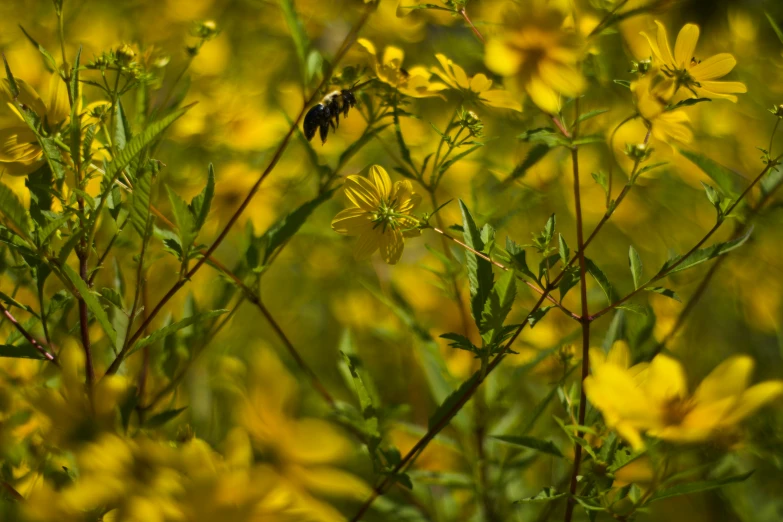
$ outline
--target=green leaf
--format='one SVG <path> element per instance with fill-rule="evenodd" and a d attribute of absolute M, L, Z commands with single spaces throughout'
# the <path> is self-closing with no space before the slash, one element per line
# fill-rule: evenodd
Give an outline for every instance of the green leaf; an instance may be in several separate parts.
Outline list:
<path fill-rule="evenodd" d="M 646 166 L 638 170 L 635 176 L 634 175 L 634 180 L 639 177 L 643 174 L 647 172 L 651 171 L 657 168 L 664 166 L 668 164 L 668 162 L 658 162 Z"/>
<path fill-rule="evenodd" d="M 539 143 L 529 150 L 524 160 L 518 165 L 514 169 L 508 177 L 504 181 L 504 183 L 510 183 L 524 176 L 528 170 L 541 160 L 546 155 L 550 148 L 547 144 Z"/>
<path fill-rule="evenodd" d="M 609 190 L 608 183 L 608 174 L 602 170 L 598 172 L 592 172 L 591 175 L 595 182 L 603 189 L 607 195 Z"/>
<path fill-rule="evenodd" d="M 494 285 L 488 299 L 485 303 L 480 327 L 480 331 L 486 344 L 491 344 L 496 341 L 503 329 L 503 325 L 512 307 L 516 294 L 515 276 L 513 271 L 506 271 Z"/>
<path fill-rule="evenodd" d="M 783 31 L 781 28 L 772 17 L 769 13 L 765 11 L 765 15 L 778 38 L 783 44 Z"/>
<path fill-rule="evenodd" d="M 164 131 L 175 121 L 187 112 L 194 105 L 192 104 L 176 110 L 170 114 L 151 124 L 140 134 L 134 137 L 117 155 L 106 167 L 105 176 L 109 182 L 113 183 L 117 178 L 122 170 L 128 166 L 139 154 L 144 148 L 150 145 L 161 136 Z"/>
<path fill-rule="evenodd" d="M 479 373 L 474 373 L 470 378 L 463 382 L 459 388 L 446 397 L 442 404 L 436 410 L 429 419 L 427 428 L 431 430 L 436 428 L 445 426 L 459 410 L 458 405 L 464 404 L 468 400 L 467 395 L 471 393 L 477 383 L 479 377 Z"/>
<path fill-rule="evenodd" d="M 570 290 L 580 282 L 580 275 L 578 267 L 574 266 L 570 266 L 565 271 L 558 285 L 560 296 L 560 300 L 562 300 Z"/>
<path fill-rule="evenodd" d="M 636 249 L 631 245 L 629 249 L 629 262 L 634 284 L 635 289 L 638 289 L 641 283 L 642 271 L 642 262 L 638 253 Z"/>
<path fill-rule="evenodd" d="M 558 234 L 559 238 L 559 253 L 561 261 L 563 266 L 567 266 L 568 262 L 570 258 L 570 250 L 562 234 Z"/>
<path fill-rule="evenodd" d="M 530 325 L 531 329 L 546 315 L 548 311 L 555 307 L 553 306 L 546 306 L 540 307 L 534 311 L 529 314 L 527 321 Z"/>
<path fill-rule="evenodd" d="M 733 171 L 700 154 L 686 150 L 678 149 L 681 154 L 697 166 L 714 181 L 721 189 L 724 193 L 733 199 L 736 199 L 738 193 L 737 189 L 739 180 L 743 178 Z"/>
<path fill-rule="evenodd" d="M 190 210 L 187 203 L 177 194 L 168 187 L 166 187 L 177 227 L 182 249 L 183 249 L 183 256 L 187 256 L 190 248 L 195 240 L 197 233 L 194 217 Z"/>
<path fill-rule="evenodd" d="M 450 341 L 449 346 L 453 348 L 465 350 L 473 353 L 478 354 L 478 348 L 465 336 L 460 334 L 454 333 L 446 333 L 439 336 L 441 338 L 446 339 Z"/>
<path fill-rule="evenodd" d="M 321 194 L 317 197 L 305 203 L 273 224 L 260 238 L 265 242 L 263 264 L 267 262 L 276 249 L 282 245 L 295 235 L 315 209 L 323 203 L 331 198 L 337 189 L 332 189 Z"/>
<path fill-rule="evenodd" d="M 675 300 L 681 302 L 680 297 L 672 290 L 667 288 L 661 287 L 651 287 L 649 288 L 645 288 L 646 291 L 657 293 L 665 296 Z"/>
<path fill-rule="evenodd" d="M 541 492 L 534 496 L 514 501 L 514 503 L 527 503 L 546 502 L 558 499 L 566 496 L 568 493 L 558 493 L 554 487 L 544 487 Z"/>
<path fill-rule="evenodd" d="M 553 213 L 548 219 L 544 231 L 544 237 L 546 244 L 550 243 L 554 236 L 555 229 L 556 225 L 556 215 Z"/>
<path fill-rule="evenodd" d="M 0 357 L 17 358 L 30 359 L 45 360 L 45 358 L 41 352 L 36 349 L 33 345 L 28 343 L 29 344 L 17 345 L 4 344 L 0 345 Z"/>
<path fill-rule="evenodd" d="M 296 11 L 293 0 L 280 0 L 280 3 L 286 23 L 291 33 L 302 73 L 303 82 L 307 83 L 309 79 L 306 72 L 307 56 L 310 46 L 310 41 L 304 29 L 304 26 Z"/>
<path fill-rule="evenodd" d="M 585 258 L 586 266 L 588 272 L 596 281 L 605 294 L 607 299 L 610 304 L 617 300 L 615 291 L 608 278 L 604 272 L 589 258 Z"/>
<path fill-rule="evenodd" d="M 128 141 L 132 139 L 132 133 L 122 102 L 118 98 L 115 110 L 115 119 L 114 140 L 114 144 L 117 150 L 123 150 L 127 145 Z"/>
<path fill-rule="evenodd" d="M 187 406 L 181 408 L 168 410 L 162 412 L 152 417 L 145 422 L 145 428 L 157 428 L 162 426 L 176 417 L 181 413 L 187 409 Z"/>
<path fill-rule="evenodd" d="M 609 112 L 609 109 L 599 109 L 595 110 L 589 111 L 582 114 L 577 118 L 575 123 L 580 123 L 587 120 L 608 112 Z"/>
<path fill-rule="evenodd" d="M 61 151 L 59 147 L 51 137 L 47 137 L 37 134 L 37 138 L 49 166 L 56 179 L 61 180 L 65 179 L 67 168 L 68 168 Z"/>
<path fill-rule="evenodd" d="M 711 102 L 712 100 L 708 98 L 687 98 L 672 105 L 667 106 L 664 111 L 672 111 L 684 107 L 692 106 L 704 102 Z"/>
<path fill-rule="evenodd" d="M 137 178 L 131 199 L 130 218 L 131 224 L 141 237 L 146 237 L 150 212 L 150 202 L 152 178 L 152 173 L 148 169 L 144 169 Z"/>
<path fill-rule="evenodd" d="M 208 176 L 207 183 L 201 193 L 194 197 L 189 206 L 190 211 L 194 217 L 195 225 L 195 230 L 198 231 L 202 228 L 208 216 L 215 190 L 215 178 L 213 165 L 210 162 L 208 169 Z"/>
<path fill-rule="evenodd" d="M 128 351 L 128 356 L 142 348 L 153 344 L 158 341 L 163 339 L 191 325 L 208 321 L 229 311 L 225 309 L 219 309 L 205 312 L 197 313 L 160 329 L 145 337 L 137 341 L 132 350 Z"/>
<path fill-rule="evenodd" d="M 51 54 L 41 45 L 33 38 L 30 35 L 21 25 L 19 25 L 20 29 L 21 29 L 25 36 L 36 49 L 41 53 L 43 60 L 44 65 L 48 71 L 53 73 L 58 71 L 58 67 L 55 60 Z"/>
<path fill-rule="evenodd" d="M 30 236 L 30 231 L 31 225 L 30 218 L 27 211 L 15 193 L 10 188 L 0 181 L 0 211 L 14 227 L 19 232 L 26 238 Z"/>
<path fill-rule="evenodd" d="M 495 435 L 491 437 L 506 443 L 527 448 L 534 449 L 538 451 L 559 457 L 563 457 L 562 453 L 552 441 L 544 440 L 529 436 L 501 436 Z"/>
<path fill-rule="evenodd" d="M 373 404 L 371 396 L 356 368 L 352 359 L 349 355 L 341 351 L 341 353 L 349 369 L 355 388 L 356 393 L 359 400 L 361 411 L 365 421 L 365 431 L 369 436 L 380 438 L 380 433 L 378 432 L 379 422 L 377 411 Z"/>
<path fill-rule="evenodd" d="M 614 79 L 613 82 L 617 84 L 627 88 L 630 89 L 631 85 L 630 81 L 618 79 Z"/>
<path fill-rule="evenodd" d="M 361 137 L 351 144 L 342 152 L 338 161 L 338 165 L 343 165 L 357 152 L 373 138 L 391 124 L 386 124 L 374 128 L 367 132 L 363 133 Z"/>
<path fill-rule="evenodd" d="M 5 68 L 6 76 L 9 83 L 9 87 L 12 94 L 14 98 L 18 97 L 20 92 L 18 86 L 14 77 L 12 73 L 9 65 L 4 54 L 3 55 L 3 60 Z"/>
<path fill-rule="evenodd" d="M 754 228 L 750 227 L 748 231 L 743 235 L 732 240 L 715 244 L 715 245 L 697 250 L 687 257 L 687 259 L 677 266 L 673 270 L 669 269 L 682 259 L 682 255 L 669 259 L 663 266 L 659 272 L 659 275 L 679 272 L 687 269 L 712 259 L 720 255 L 724 254 L 741 246 L 748 240 Z"/>
<path fill-rule="evenodd" d="M 88 308 L 113 344 L 116 339 L 116 333 L 106 313 L 95 294 L 88 288 L 84 280 L 67 264 L 62 264 L 63 271 L 76 288 Z"/>
<path fill-rule="evenodd" d="M 529 268 L 526 262 L 526 251 L 515 242 L 507 237 L 506 242 L 506 251 L 508 255 L 508 259 L 515 270 L 519 271 L 530 278 L 534 281 L 537 281 L 537 277 L 532 272 Z"/>
<path fill-rule="evenodd" d="M 454 156 L 450 159 L 442 164 L 439 169 L 439 176 L 444 175 L 455 163 L 484 146 L 484 143 L 478 143 L 470 148 Z"/>
<path fill-rule="evenodd" d="M 727 477 L 721 479 L 693 482 L 679 485 L 669 488 L 661 490 L 652 495 L 648 503 L 656 502 L 663 499 L 700 492 L 712 490 L 720 488 L 725 485 L 742 482 L 748 479 L 755 471 L 751 471 L 746 473 Z"/>
<path fill-rule="evenodd" d="M 51 221 L 44 227 L 38 230 L 38 242 L 40 245 L 44 245 L 49 237 L 57 231 L 71 219 L 71 215 L 65 215 L 67 216 L 62 216 Z"/>
<path fill-rule="evenodd" d="M 466 250 L 466 260 L 470 290 L 471 302 L 471 308 L 474 320 L 478 327 L 481 323 L 481 319 L 485 304 L 493 287 L 493 274 L 490 262 Z M 463 232 L 464 240 L 467 246 L 479 252 L 483 250 L 484 246 L 475 223 L 467 207 L 462 200 L 459 200 L 463 221 Z"/>

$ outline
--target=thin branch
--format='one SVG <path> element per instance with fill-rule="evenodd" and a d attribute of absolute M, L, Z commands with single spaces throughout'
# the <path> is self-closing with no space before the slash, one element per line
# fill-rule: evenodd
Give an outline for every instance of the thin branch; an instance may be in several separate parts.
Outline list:
<path fill-rule="evenodd" d="M 486 43 L 482 35 L 469 18 L 465 8 L 464 8 L 459 11 L 463 18 L 470 27 L 478 39 L 484 44 Z"/>
<path fill-rule="evenodd" d="M 47 360 L 53 363 L 59 367 L 59 363 L 55 355 L 44 348 L 43 344 L 34 338 L 15 318 L 8 309 L 6 309 L 0 302 L 0 313 L 11 322 L 14 326 L 31 345 Z"/>

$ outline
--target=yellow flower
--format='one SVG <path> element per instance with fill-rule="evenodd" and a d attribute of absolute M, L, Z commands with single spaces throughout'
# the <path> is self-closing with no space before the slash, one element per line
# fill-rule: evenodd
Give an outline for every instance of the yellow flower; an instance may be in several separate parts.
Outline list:
<path fill-rule="evenodd" d="M 520 103 L 509 91 L 497 89 L 491 90 L 492 82 L 487 76 L 481 73 L 469 78 L 464 69 L 442 54 L 435 54 L 443 69 L 433 68 L 433 72 L 437 75 L 450 87 L 461 91 L 468 100 L 475 100 L 491 107 L 506 108 L 522 112 L 522 108 Z"/>
<path fill-rule="evenodd" d="M 512 28 L 511 32 L 490 40 L 486 46 L 485 63 L 490 70 L 502 76 L 515 78 L 520 88 L 524 89 L 536 105 L 544 111 L 553 115 L 560 110 L 560 94 L 572 97 L 581 93 L 585 87 L 585 82 L 578 68 L 578 64 L 584 53 L 576 33 L 563 30 L 565 18 L 561 12 L 541 2 L 525 2 L 526 10 L 513 17 L 514 21 L 509 24 Z"/>
<path fill-rule="evenodd" d="M 665 110 L 669 100 L 666 97 L 668 90 L 664 82 L 659 81 L 655 70 L 651 70 L 630 85 L 639 115 L 644 119 L 654 137 L 664 142 L 668 142 L 672 139 L 689 144 L 693 139 L 693 133 L 686 123 L 690 121 L 688 115 L 681 110 Z"/>
<path fill-rule="evenodd" d="M 342 516 L 328 504 L 319 499 L 314 495 L 326 495 L 359 500 L 369 493 L 369 487 L 358 477 L 336 467 L 337 463 L 346 459 L 351 453 L 351 442 L 332 425 L 324 420 L 311 418 L 297 418 L 293 415 L 297 405 L 298 387 L 297 382 L 275 355 L 269 349 L 261 349 L 251 371 L 247 395 L 238 407 L 239 422 L 248 433 L 252 446 L 267 460 L 277 476 L 280 488 L 288 497 L 292 509 L 301 510 L 304 515 L 301 519 L 316 522 L 335 522 L 343 520 Z"/>
<path fill-rule="evenodd" d="M 404 238 L 416 236 L 422 233 L 416 227 L 418 221 L 408 214 L 420 203 L 421 196 L 413 192 L 411 181 L 406 180 L 396 182 L 393 186 L 387 173 L 381 166 L 371 166 L 369 179 L 361 176 L 349 176 L 345 183 L 345 193 L 350 203 L 350 207 L 338 213 L 331 223 L 333 230 L 340 234 L 352 236 L 359 236 L 354 253 L 357 260 L 367 259 L 380 248 L 383 259 L 390 264 L 396 264 L 402 253 L 404 246 Z"/>
<path fill-rule="evenodd" d="M 411 97 L 420 98 L 442 96 L 438 93 L 448 87 L 440 82 L 429 82 L 432 75 L 425 67 L 418 66 L 407 70 L 402 67 L 404 53 L 401 49 L 391 46 L 386 47 L 380 62 L 374 44 L 366 39 L 356 40 L 371 56 L 379 80 L 393 87 L 403 94 Z"/>
<path fill-rule="evenodd" d="M 7 79 L 0 80 L 0 173 L 6 173 L 13 176 L 24 176 L 36 170 L 43 164 L 43 152 L 34 133 L 23 120 L 16 107 L 16 103 L 21 103 L 31 109 L 52 129 L 59 127 L 66 119 L 70 112 L 66 84 L 57 74 L 53 74 L 50 81 L 48 103 L 45 104 L 36 91 L 28 83 L 16 78 L 19 94 L 15 101 Z"/>
<path fill-rule="evenodd" d="M 607 424 L 637 449 L 644 447 L 642 434 L 673 442 L 689 443 L 707 440 L 733 431 L 737 424 L 764 405 L 783 394 L 783 380 L 769 381 L 747 387 L 755 363 L 750 357 L 743 355 L 732 356 L 717 367 L 704 379 L 693 394 L 689 394 L 684 370 L 678 361 L 664 355 L 657 355 L 650 364 L 644 363 L 630 367 L 630 355 L 626 345 L 617 343 L 606 357 L 601 350 L 591 349 L 592 375 L 585 380 L 585 391 L 590 402 L 601 411 Z"/>
<path fill-rule="evenodd" d="M 737 98 L 734 94 L 747 92 L 746 86 L 740 82 L 722 82 L 714 81 L 728 74 L 736 64 L 736 60 L 731 54 L 721 53 L 701 61 L 697 60 L 694 55 L 700 32 L 699 27 L 694 24 L 687 24 L 679 31 L 673 53 L 669 45 L 665 28 L 661 22 L 656 21 L 657 29 L 657 38 L 653 39 L 645 33 L 641 33 L 647 40 L 662 72 L 668 79 L 673 93 L 681 87 L 685 87 L 696 97 L 721 98 L 736 102 Z"/>

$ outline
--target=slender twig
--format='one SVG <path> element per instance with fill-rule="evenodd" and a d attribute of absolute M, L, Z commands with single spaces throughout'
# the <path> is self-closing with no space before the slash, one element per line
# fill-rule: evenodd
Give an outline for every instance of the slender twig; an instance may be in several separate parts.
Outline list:
<path fill-rule="evenodd" d="M 464 8 L 459 11 L 463 18 L 470 27 L 478 39 L 483 43 L 484 45 L 485 41 L 482 35 L 469 18 L 465 8 Z"/>
<path fill-rule="evenodd" d="M 111 364 L 107 370 L 108 375 L 115 374 L 127 353 L 127 346 L 131 346 L 142 334 L 144 330 L 163 308 L 194 275 L 202 267 L 209 257 L 220 245 L 227 236 L 232 227 L 247 208 L 263 182 L 280 160 L 300 122 L 309 106 L 316 100 L 320 91 L 327 83 L 331 77 L 335 67 L 341 60 L 353 43 L 359 32 L 366 22 L 372 11 L 366 10 L 362 16 L 347 36 L 341 48 L 331 63 L 330 68 L 324 76 L 322 81 L 305 103 L 274 154 L 269 164 L 249 191 L 245 198 L 205 253 L 187 273 L 186 275 L 175 283 L 151 311 L 145 320 L 130 337 L 130 341 Z"/>
<path fill-rule="evenodd" d="M 0 313 L 11 322 L 14 326 L 31 345 L 47 360 L 53 363 L 59 367 L 59 363 L 55 355 L 44 348 L 44 346 L 31 335 L 1 303 L 0 306 Z"/>
<path fill-rule="evenodd" d="M 588 377 L 589 371 L 590 327 L 587 294 L 587 274 L 583 228 L 579 174 L 578 147 L 574 145 L 571 150 L 573 174 L 573 185 L 576 221 L 577 244 L 579 252 L 580 286 L 582 338 L 582 357 L 580 397 L 578 416 L 578 425 L 583 427 L 585 419 L 587 401 L 584 386 L 584 380 Z M 565 522 L 571 521 L 575 504 L 573 497 L 576 493 L 577 483 L 581 461 L 582 446 L 574 443 L 574 463 L 570 481 L 569 492 L 570 493 L 565 512 Z M 575 139 L 578 135 L 579 127 L 578 121 L 579 111 L 579 99 L 575 99 L 576 121 L 573 134 Z M 576 436 L 581 437 L 583 432 L 577 431 Z"/>
<path fill-rule="evenodd" d="M 396 481 L 395 477 L 438 435 L 449 423 L 453 417 L 470 399 L 489 374 L 495 369 L 509 352 L 510 347 L 516 340 L 532 316 L 541 306 L 548 294 L 549 289 L 539 299 L 527 315 L 525 319 L 506 343 L 502 349 L 489 364 L 485 372 L 476 374 L 473 383 L 435 425 L 429 428 L 427 432 L 408 452 L 385 478 L 373 490 L 370 496 L 360 508 L 356 515 L 352 518 L 350 522 L 358 522 L 364 515 L 378 497 L 384 494 L 389 486 Z"/>

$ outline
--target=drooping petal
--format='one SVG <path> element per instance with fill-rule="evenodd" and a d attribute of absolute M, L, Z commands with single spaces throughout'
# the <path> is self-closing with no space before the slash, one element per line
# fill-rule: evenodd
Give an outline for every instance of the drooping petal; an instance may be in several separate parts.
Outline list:
<path fill-rule="evenodd" d="M 384 66 L 391 67 L 398 70 L 401 66 L 404 58 L 404 52 L 399 48 L 392 46 L 387 46 L 384 51 L 382 62 Z"/>
<path fill-rule="evenodd" d="M 557 114 L 560 108 L 560 98 L 557 92 L 544 82 L 538 75 L 533 75 L 525 87 L 525 89 L 532 101 L 542 110 L 550 114 Z"/>
<path fill-rule="evenodd" d="M 546 82 L 558 92 L 570 96 L 576 96 L 584 90 L 585 84 L 584 80 L 580 73 L 574 68 L 551 60 L 542 60 L 539 65 L 539 72 Z"/>
<path fill-rule="evenodd" d="M 736 60 L 733 55 L 726 53 L 720 53 L 709 58 L 694 66 L 689 69 L 689 74 L 698 82 L 720 78 L 732 71 L 736 64 Z"/>
<path fill-rule="evenodd" d="M 754 360 L 745 354 L 731 357 L 717 366 L 699 385 L 694 394 L 694 400 L 698 403 L 707 403 L 715 401 L 731 396 L 738 396 L 744 392 L 749 382 L 754 366 Z"/>
<path fill-rule="evenodd" d="M 320 419 L 305 418 L 293 421 L 286 435 L 286 440 L 276 441 L 281 451 L 285 453 L 288 460 L 305 465 L 324 464 L 341 460 L 350 455 L 351 449 L 350 443 L 332 424 Z M 317 440 L 319 444 L 311 444 L 312 440 Z"/>
<path fill-rule="evenodd" d="M 488 79 L 487 76 L 482 73 L 478 73 L 472 78 L 470 82 L 470 90 L 477 93 L 483 93 L 491 88 L 492 80 Z"/>
<path fill-rule="evenodd" d="M 492 71 L 502 76 L 513 76 L 518 72 L 522 62 L 522 54 L 514 51 L 508 47 L 505 43 L 499 40 L 491 40 L 486 44 L 485 57 L 485 65 Z"/>
<path fill-rule="evenodd" d="M 677 399 L 684 398 L 687 394 L 687 382 L 683 367 L 679 362 L 672 358 L 665 355 L 658 355 L 653 360 L 650 365 L 648 372 L 647 379 L 644 385 L 647 395 L 659 404 L 666 403 L 673 399 Z"/>
<path fill-rule="evenodd" d="M 509 109 L 521 112 L 522 110 L 522 106 L 519 100 L 511 92 L 504 90 L 489 90 L 481 92 L 479 99 L 487 105 L 493 107 Z"/>
<path fill-rule="evenodd" d="M 354 249 L 354 256 L 357 261 L 363 261 L 368 259 L 379 247 L 383 235 L 377 227 L 368 231 L 359 236 Z"/>
<path fill-rule="evenodd" d="M 390 178 L 384 168 L 378 165 L 374 165 L 370 167 L 370 179 L 375 187 L 380 200 L 384 200 L 388 201 L 391 195 L 392 185 Z"/>
<path fill-rule="evenodd" d="M 701 83 L 701 87 L 696 87 L 695 89 L 698 95 L 704 97 L 726 99 L 735 103 L 737 102 L 737 97 L 733 93 L 743 93 L 747 92 L 747 88 L 744 83 L 738 82 L 705 81 Z"/>
<path fill-rule="evenodd" d="M 675 44 L 674 53 L 674 58 L 677 68 L 682 69 L 688 69 L 692 59 L 695 53 L 695 49 L 699 38 L 700 30 L 698 26 L 694 24 L 687 24 L 680 30 Z"/>
<path fill-rule="evenodd" d="M 351 203 L 357 207 L 361 208 L 366 211 L 371 212 L 377 210 L 380 204 L 380 198 L 376 188 L 373 183 L 363 176 L 353 175 L 348 176 L 344 184 L 344 191 L 346 196 Z"/>
<path fill-rule="evenodd" d="M 462 89 L 469 89 L 470 85 L 470 82 L 463 68 L 455 63 L 450 61 L 453 73 L 457 83 Z"/>
<path fill-rule="evenodd" d="M 392 265 L 396 264 L 399 260 L 402 254 L 404 247 L 404 238 L 399 228 L 387 228 L 380 238 L 380 247 L 381 255 L 385 262 Z"/>
<path fill-rule="evenodd" d="M 665 64 L 667 63 L 659 48 L 657 41 L 652 38 L 644 32 L 639 33 L 646 39 L 650 47 L 652 54 L 657 61 L 661 64 Z"/>
<path fill-rule="evenodd" d="M 373 224 L 370 214 L 363 209 L 354 207 L 345 209 L 339 212 L 331 222 L 332 229 L 339 234 L 353 236 L 360 235 L 373 228 Z"/>
<path fill-rule="evenodd" d="M 723 420 L 723 424 L 727 425 L 731 425 L 739 422 L 756 411 L 767 403 L 772 401 L 783 395 L 783 381 L 778 380 L 774 381 L 767 381 L 750 387 L 744 392 L 737 402 L 735 407 Z"/>
<path fill-rule="evenodd" d="M 377 56 L 377 52 L 375 47 L 373 43 L 367 39 L 363 38 L 358 38 L 357 43 L 361 46 L 370 54 L 375 58 Z"/>

